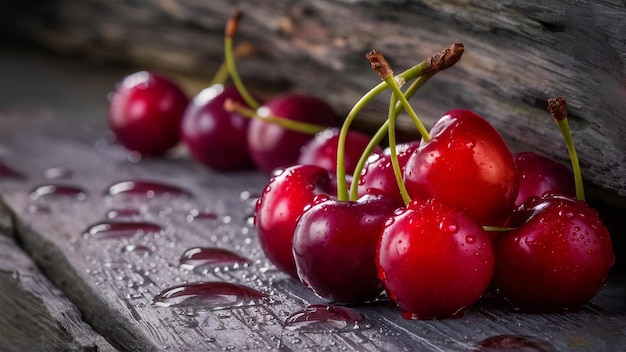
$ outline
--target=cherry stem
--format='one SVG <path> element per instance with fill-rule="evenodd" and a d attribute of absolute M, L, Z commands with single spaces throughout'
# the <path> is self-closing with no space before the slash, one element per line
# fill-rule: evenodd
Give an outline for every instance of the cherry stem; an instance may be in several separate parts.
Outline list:
<path fill-rule="evenodd" d="M 358 199 L 358 183 L 364 167 L 375 146 L 380 144 L 383 138 L 387 135 L 389 123 L 389 119 L 387 119 L 381 126 L 372 138 L 360 158 L 355 168 L 350 189 L 350 200 L 354 200 Z M 408 98 L 412 97 L 418 89 L 426 83 L 434 74 L 433 73 L 420 76 L 409 86 L 404 93 L 404 97 Z M 396 103 L 394 115 L 396 118 L 403 109 L 402 103 Z"/>
<path fill-rule="evenodd" d="M 500 232 L 509 231 L 517 229 L 516 227 L 507 227 L 489 226 L 482 226 L 485 231 L 490 232 Z"/>
<path fill-rule="evenodd" d="M 552 98 L 548 100 L 548 109 L 558 126 L 565 141 L 571 162 L 575 180 L 576 194 L 577 199 L 584 201 L 585 197 L 584 187 L 582 178 L 582 174 L 577 154 L 569 126 L 567 115 L 567 105 L 565 99 L 560 97 L 558 98 Z"/>
<path fill-rule="evenodd" d="M 402 78 L 394 79 L 393 72 L 389 64 L 380 51 L 376 50 L 372 50 L 366 54 L 366 58 L 370 61 L 373 70 L 377 72 L 382 80 L 390 87 L 393 93 L 402 105 L 414 122 L 424 141 L 428 142 L 430 139 L 429 133 L 400 89 L 399 84 L 403 85 L 406 81 Z M 389 112 L 391 115 L 395 109 L 395 102 L 394 105 L 390 107 Z"/>
<path fill-rule="evenodd" d="M 253 97 L 242 82 L 237 70 L 235 62 L 235 58 L 233 52 L 233 39 L 237 31 L 239 22 L 243 14 L 240 10 L 236 10 L 232 17 L 228 21 L 226 26 L 225 33 L 224 47 L 225 59 L 229 74 L 233 83 L 246 103 L 253 109 L 260 107 L 260 103 L 255 99 Z"/>
<path fill-rule="evenodd" d="M 229 98 L 224 101 L 224 110 L 232 113 L 236 113 L 243 117 L 260 119 L 267 122 L 279 125 L 284 128 L 294 131 L 313 135 L 327 129 L 327 127 L 303 122 L 288 119 L 267 113 L 264 113 L 264 109 L 253 110 Z"/>
<path fill-rule="evenodd" d="M 340 131 L 338 143 L 337 162 L 337 199 L 340 201 L 345 201 L 349 199 L 347 184 L 345 178 L 346 174 L 343 159 L 345 152 L 345 145 L 349 128 L 352 122 L 365 105 L 389 87 L 387 83 L 383 81 L 371 89 L 363 96 L 359 100 L 352 108 L 345 119 Z M 433 74 L 450 67 L 459 61 L 464 51 L 464 45 L 461 43 L 455 43 L 445 48 L 438 53 L 425 60 L 403 72 L 398 75 L 403 80 L 408 81 L 425 74 Z"/>
<path fill-rule="evenodd" d="M 234 52 L 233 54 L 235 59 L 251 55 L 258 52 L 258 48 L 257 48 L 248 42 L 242 42 L 234 48 Z M 224 84 L 230 75 L 227 63 L 224 61 L 220 66 L 211 80 L 210 85 Z"/>

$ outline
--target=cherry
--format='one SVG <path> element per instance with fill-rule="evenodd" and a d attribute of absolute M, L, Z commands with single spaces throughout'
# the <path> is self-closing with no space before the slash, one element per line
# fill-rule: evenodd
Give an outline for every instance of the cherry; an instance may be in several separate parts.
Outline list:
<path fill-rule="evenodd" d="M 228 98 L 244 105 L 245 104 L 237 89 L 233 86 L 226 86 L 219 84 L 215 84 L 201 91 L 191 102 L 185 112 L 181 125 L 180 131 L 182 139 L 194 159 L 209 168 L 221 171 L 229 171 L 254 168 L 254 164 L 249 156 L 247 148 L 247 131 L 250 120 L 233 112 L 229 112 L 224 109 L 224 103 Z"/>
<path fill-rule="evenodd" d="M 271 115 L 294 121 L 304 122 L 327 127 L 336 126 L 339 121 L 331 106 L 322 100 L 314 96 L 292 93 L 286 93 L 278 96 L 270 100 L 258 109 L 257 113 L 261 118 L 251 120 L 248 132 L 248 149 L 251 157 L 259 169 L 270 174 L 275 168 L 287 167 L 296 164 L 302 147 L 313 138 L 312 134 L 289 130 L 275 123 L 263 121 L 263 116 Z"/>
<path fill-rule="evenodd" d="M 493 282 L 494 286 L 504 298 L 524 309 L 548 311 L 577 308 L 591 300 L 603 286 L 615 261 L 610 234 L 595 211 L 584 201 L 585 197 L 579 162 L 568 124 L 566 101 L 560 97 L 548 100 L 548 109 L 558 126 L 565 141 L 572 164 L 575 185 L 576 197 L 560 195 L 550 192 L 544 193 L 542 197 L 532 196 L 517 209 L 509 220 L 507 226 L 518 228 L 499 234 L 494 240 L 497 262 Z"/>
<path fill-rule="evenodd" d="M 478 300 L 486 290 L 491 280 L 494 264 L 494 253 L 489 237 L 480 225 L 464 211 L 433 198 L 425 201 L 419 200 L 411 201 L 407 207 L 398 209 L 386 222 L 378 242 L 376 262 L 379 276 L 384 285 L 388 295 L 402 310 L 405 318 L 420 319 L 445 318 L 459 316 L 463 310 Z"/>
<path fill-rule="evenodd" d="M 119 142 L 127 148 L 145 155 L 161 155 L 174 146 L 179 142 L 179 125 L 189 100 L 183 91 L 170 79 L 155 73 L 144 71 L 140 71 L 127 76 L 118 83 L 115 91 L 111 96 L 108 114 L 108 119 L 110 127 Z"/>
<path fill-rule="evenodd" d="M 554 160 L 542 155 L 529 151 L 514 154 L 514 160 L 518 171 L 519 179 L 519 189 L 517 197 L 514 203 L 518 208 L 524 201 L 532 196 L 541 196 L 546 192 L 556 193 L 575 197 L 576 191 L 573 172 L 566 166 Z"/>
<path fill-rule="evenodd" d="M 296 226 L 296 222 L 306 207 L 313 203 L 315 196 L 321 193 L 325 193 L 329 190 L 330 178 L 326 169 L 312 165 L 296 165 L 277 172 L 269 181 L 257 202 L 255 210 L 255 222 L 261 247 L 267 257 L 277 268 L 297 279 L 297 272 L 292 252 L 292 240 Z"/>
<path fill-rule="evenodd" d="M 397 184 L 391 162 L 391 154 L 389 148 L 386 148 L 383 153 L 376 153 L 371 155 L 366 164 L 360 176 L 358 184 L 358 191 L 359 195 L 371 193 L 381 194 L 393 199 L 400 205 L 405 205 Z M 402 171 L 412 153 L 419 147 L 419 141 L 413 141 L 397 145 L 397 157 Z"/>
<path fill-rule="evenodd" d="M 302 147 L 297 162 L 299 164 L 308 164 L 317 165 L 326 169 L 331 173 L 336 173 L 337 159 L 337 153 L 339 138 L 339 128 L 329 128 L 316 134 L 315 137 Z M 369 143 L 371 137 L 364 133 L 356 131 L 348 131 L 346 138 L 346 148 L 344 152 L 344 163 L 346 172 L 351 174 L 354 170 L 362 154 Z M 382 152 L 382 148 L 378 145 L 373 151 L 377 153 Z"/>
<path fill-rule="evenodd" d="M 396 207 L 396 203 L 382 196 L 366 195 L 355 201 L 339 201 L 331 199 L 327 196 L 318 196 L 316 204 L 302 214 L 297 223 L 293 239 L 293 252 L 299 278 L 318 295 L 332 301 L 348 303 L 356 303 L 370 300 L 378 296 L 384 288 L 378 278 L 375 262 L 376 245 L 384 222 Z"/>
<path fill-rule="evenodd" d="M 610 234 L 599 218 L 597 212 L 590 207 L 584 201 L 565 196 L 548 193 L 540 197 L 532 196 L 515 211 L 507 226 L 520 228 L 498 234 L 494 241 L 496 264 L 493 281 L 493 285 L 502 296 L 522 309 L 549 311 L 577 308 L 592 299 L 602 287 L 615 260 Z"/>
<path fill-rule="evenodd" d="M 407 190 L 412 199 L 426 199 L 434 197 L 440 200 L 465 210 L 482 225 L 492 225 L 501 224 L 503 218 L 508 215 L 513 208 L 513 203 L 517 195 L 519 182 L 516 167 L 511 152 L 502 137 L 492 125 L 483 118 L 473 112 L 466 110 L 452 110 L 439 119 L 431 129 L 431 140 L 423 143 L 410 157 L 404 169 L 404 178 Z"/>

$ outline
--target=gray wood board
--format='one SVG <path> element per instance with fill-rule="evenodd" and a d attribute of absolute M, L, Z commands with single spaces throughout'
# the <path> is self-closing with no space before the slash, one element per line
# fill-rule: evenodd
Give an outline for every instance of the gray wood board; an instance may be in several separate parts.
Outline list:
<path fill-rule="evenodd" d="M 104 121 L 106 92 L 112 87 L 111 72 L 42 61 L 36 66 L 30 66 L 36 58 L 23 57 L 13 60 L 4 58 L 1 66 L 3 77 L 18 78 L 1 81 L 0 118 L 0 156 L 2 161 L 25 175 L 26 179 L 0 179 L 0 196 L 15 215 L 16 235 L 21 245 L 59 291 L 79 309 L 86 323 L 116 348 L 124 350 L 350 350 L 367 351 L 390 350 L 467 351 L 480 341 L 496 335 L 528 335 L 563 351 L 615 351 L 626 345 L 626 306 L 623 280 L 615 277 L 592 302 L 579 311 L 565 314 L 524 314 L 498 305 L 486 298 L 457 319 L 434 321 L 412 321 L 403 319 L 396 307 L 385 301 L 355 307 L 369 320 L 358 329 L 330 332 L 291 331 L 284 328 L 285 319 L 293 312 L 322 301 L 299 283 L 276 271 L 263 256 L 250 220 L 253 205 L 247 194 L 259 194 L 268 177 L 257 173 L 222 174 L 209 171 L 194 163 L 180 150 L 167 158 L 138 160 L 121 147 L 110 142 Z M 261 304 L 212 310 L 201 307 L 160 307 L 152 304 L 154 297 L 164 289 L 181 283 L 220 281 L 243 284 L 269 294 L 270 299 Z M 161 232 L 140 234 L 128 238 L 99 239 L 86 233 L 87 227 L 106 219 L 109 210 L 130 208 L 140 211 L 130 219 L 154 222 L 164 227 Z M 191 271 L 178 266 L 182 251 L 195 246 L 211 246 L 232 250 L 250 259 L 251 265 Z M 143 179 L 175 185 L 188 190 L 192 196 L 121 197 L 104 195 L 109 186 L 118 181 Z M 82 201 L 74 197 L 32 198 L 32 190 L 43 184 L 61 184 L 82 187 L 86 196 Z M 209 211 L 218 215 L 216 219 L 188 221 L 193 210 Z M 34 90 L 20 90 L 23 81 Z M 61 168 L 65 173 L 50 173 L 52 168 Z M 143 245 L 147 251 L 133 250 Z M 13 295 L 3 290 L 0 295 Z"/>
<path fill-rule="evenodd" d="M 12 236 L 14 230 L 11 222 L 2 222 L 2 230 L 0 234 L 0 303 L 2 310 L 0 314 L 0 341 L 3 351 L 49 351 L 53 350 L 76 351 L 116 351 L 101 335 L 94 332 L 90 326 L 83 321 L 82 316 L 77 307 L 42 274 L 33 261 L 17 244 Z M 11 215 L 11 211 L 0 204 L 2 216 Z"/>

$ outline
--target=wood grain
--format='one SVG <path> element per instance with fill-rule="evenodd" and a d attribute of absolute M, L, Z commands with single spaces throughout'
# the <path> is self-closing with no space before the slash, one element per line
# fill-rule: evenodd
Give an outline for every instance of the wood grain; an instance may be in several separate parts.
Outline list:
<path fill-rule="evenodd" d="M 239 65 L 246 82 L 263 90 L 299 90 L 325 97 L 343 114 L 378 80 L 363 58 L 364 53 L 374 48 L 384 52 L 397 72 L 406 69 L 454 42 L 464 42 L 467 52 L 457 66 L 439 75 L 412 101 L 428 127 L 447 110 L 458 107 L 475 110 L 494 124 L 516 150 L 534 150 L 567 162 L 567 154 L 558 132 L 545 109 L 547 98 L 563 95 L 568 101 L 574 138 L 578 148 L 586 181 L 621 197 L 626 196 L 625 116 L 626 112 L 626 49 L 624 44 L 626 29 L 626 4 L 622 1 L 468 1 L 315 1 L 289 0 L 271 1 L 141 1 L 119 2 L 89 0 L 78 3 L 71 1 L 45 2 L 35 9 L 26 2 L 11 2 L 4 5 L 6 21 L 1 21 L 6 31 L 21 38 L 27 38 L 54 50 L 103 62 L 133 62 L 142 67 L 175 70 L 208 80 L 211 74 L 222 60 L 222 36 L 225 23 L 236 7 L 245 11 L 246 15 L 241 25 L 238 40 L 253 42 L 264 54 L 240 60 Z M 358 123 L 360 128 L 373 129 L 385 118 L 386 96 L 371 104 Z M 407 138 L 417 136 L 407 119 L 400 119 L 400 126 Z"/>
<path fill-rule="evenodd" d="M 159 350 L 182 351 L 209 350 L 333 350 L 377 351 L 389 350 L 466 351 L 476 347 L 481 340 L 500 335 L 527 336 L 559 351 L 616 351 L 626 344 L 626 310 L 624 278 L 615 274 L 597 297 L 580 311 L 562 314 L 524 314 L 506 307 L 487 297 L 458 319 L 434 321 L 413 321 L 403 319 L 398 309 L 386 300 L 353 307 L 363 314 L 368 322 L 357 329 L 329 332 L 292 331 L 285 328 L 285 320 L 291 314 L 311 304 L 324 303 L 304 286 L 280 273 L 265 259 L 250 221 L 253 199 L 265 186 L 267 176 L 257 173 L 220 174 L 204 169 L 179 150 L 166 158 L 139 160 L 111 141 L 104 122 L 105 96 L 118 71 L 96 70 L 89 67 L 29 54 L 3 54 L 0 58 L 0 113 L 0 155 L 2 162 L 25 174 L 25 179 L 0 179 L 0 196 L 10 210 L 0 211 L 1 228 L 12 231 L 29 257 L 4 253 L 15 246 L 3 242 L 0 254 L 1 302 L 16 303 L 13 312 L 29 316 L 42 311 L 54 321 L 76 324 L 66 329 L 72 337 L 58 331 L 51 332 L 51 347 L 71 341 L 70 346 L 111 350 L 101 337 L 120 350 Z M 271 298 L 262 304 L 212 310 L 200 304 L 187 307 L 159 307 L 152 302 L 163 289 L 182 284 L 208 281 L 230 282 L 246 285 L 268 294 Z M 188 270 L 179 266 L 179 258 L 185 250 L 196 245 L 230 249 L 252 260 L 250 266 L 236 267 L 219 266 L 201 270 Z M 162 231 L 117 238 L 100 238 L 86 231 L 91 225 L 106 220 L 110 210 L 134 209 L 139 212 L 125 219 L 131 221 L 150 221 L 163 227 Z M 143 179 L 176 185 L 189 191 L 192 196 L 123 197 L 106 195 L 107 188 L 117 181 Z M 13 256 L 22 261 L 33 260 L 55 287 L 40 282 L 18 289 L 25 295 L 16 298 L 15 289 L 4 290 L 5 284 L 15 286 L 28 280 L 14 279 Z M 64 197 L 33 197 L 32 192 L 38 185 L 61 184 L 82 187 L 86 198 Z M 54 315 L 48 307 L 54 297 L 73 304 L 81 311 L 82 323 L 74 313 Z M 209 211 L 217 215 L 215 219 L 189 221 L 192 210 Z M 26 333 L 11 340 L 1 335 L 4 345 L 22 347 L 30 336 Z M 23 319 L 2 315 L 0 331 Z M 51 175 L 50 168 L 60 168 L 67 172 Z M 43 286 L 48 291 L 32 300 L 33 292 L 41 292 Z M 79 330 L 89 333 L 78 338 Z M 86 323 L 97 335 L 88 332 Z"/>

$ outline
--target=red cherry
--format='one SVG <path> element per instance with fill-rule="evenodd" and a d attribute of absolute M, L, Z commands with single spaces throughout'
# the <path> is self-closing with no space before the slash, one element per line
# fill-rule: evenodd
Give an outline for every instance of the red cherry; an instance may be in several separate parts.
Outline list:
<path fill-rule="evenodd" d="M 431 131 L 431 140 L 421 145 L 410 157 L 405 167 L 404 176 L 407 190 L 412 199 L 426 199 L 434 197 L 441 201 L 461 208 L 483 225 L 499 225 L 512 209 L 518 190 L 518 176 L 511 152 L 503 139 L 493 126 L 480 116 L 468 110 L 452 110 L 436 122 Z"/>
<path fill-rule="evenodd" d="M 248 132 L 248 148 L 252 159 L 260 170 L 270 173 L 275 169 L 296 165 L 300 150 L 313 136 L 309 134 L 286 129 L 278 124 L 266 122 L 261 118 L 251 120 Z M 257 110 L 257 114 L 261 117 L 268 115 L 280 116 L 282 118 L 328 127 L 337 126 L 337 117 L 332 109 L 327 103 L 320 99 L 312 96 L 296 94 L 285 94 L 270 100 Z"/>
<path fill-rule="evenodd" d="M 151 72 L 141 71 L 127 76 L 116 86 L 116 90 L 111 97 L 108 114 L 108 119 L 110 127 L 119 142 L 127 148 L 145 155 L 161 155 L 178 143 L 179 139 L 179 125 L 189 100 L 180 88 L 166 77 Z"/>
<path fill-rule="evenodd" d="M 180 131 L 182 139 L 194 159 L 209 168 L 222 171 L 228 171 L 254 168 L 247 149 L 247 131 L 250 120 L 235 113 L 227 112 L 224 108 L 225 99 L 231 99 L 245 106 L 245 102 L 235 87 L 217 84 L 203 90 L 192 100 L 184 114 Z"/>
<path fill-rule="evenodd" d="M 256 205 L 255 214 L 255 224 L 257 228 L 260 244 L 267 258 L 280 270 L 296 278 L 298 277 L 292 250 L 292 240 L 298 219 L 306 207 L 313 203 L 316 196 L 329 190 L 330 180 L 328 172 L 324 169 L 313 165 L 296 165 L 279 172 L 269 181 Z"/>
<path fill-rule="evenodd" d="M 359 195 L 364 195 L 370 193 L 380 194 L 388 197 L 394 199 L 399 206 L 403 206 L 404 202 L 399 190 L 392 166 L 389 148 L 386 148 L 383 153 L 376 153 L 371 155 L 366 164 L 360 176 L 358 186 L 358 191 Z M 410 142 L 396 145 L 397 156 L 401 170 L 403 170 L 410 156 L 419 146 L 419 141 Z"/>
<path fill-rule="evenodd" d="M 547 193 L 542 197 L 531 197 L 516 211 L 508 226 L 520 228 L 499 234 L 494 241 L 496 260 L 493 285 L 506 299 L 524 309 L 552 311 L 578 307 L 586 303 L 594 297 L 602 287 L 615 260 L 610 234 L 599 218 L 598 213 L 583 201 L 564 196 Z"/>
<path fill-rule="evenodd" d="M 301 148 L 301 152 L 297 161 L 298 164 L 306 164 L 317 165 L 326 169 L 331 173 L 336 173 L 337 163 L 337 153 L 340 129 L 336 128 L 330 128 L 316 134 L 317 135 Z M 346 138 L 344 157 L 345 172 L 352 174 L 360 158 L 371 139 L 370 135 L 355 131 L 348 131 Z M 382 152 L 382 148 L 378 145 L 373 152 L 379 153 Z"/>
<path fill-rule="evenodd" d="M 517 197 L 514 204 L 517 208 L 527 199 L 533 196 L 542 196 L 545 192 L 549 192 L 576 197 L 576 192 L 573 172 L 566 166 L 554 160 L 534 152 L 527 151 L 514 154 L 514 160 L 518 171 L 519 179 L 519 189 Z"/>
<path fill-rule="evenodd" d="M 434 199 L 424 201 L 413 201 L 405 208 L 401 208 L 388 219 L 382 231 L 377 250 L 377 264 L 380 277 L 390 298 L 398 304 L 406 318 L 419 319 L 444 318 L 458 316 L 464 309 L 477 301 L 486 290 L 491 280 L 494 264 L 494 253 L 489 237 L 480 225 L 463 211 Z"/>
<path fill-rule="evenodd" d="M 326 197 L 303 213 L 296 226 L 293 241 L 293 252 L 299 277 L 303 283 L 309 287 L 318 295 L 332 301 L 348 303 L 357 303 L 373 299 L 382 292 L 383 286 L 377 276 L 375 261 L 376 246 L 383 224 L 396 207 L 394 202 L 382 196 L 367 195 L 356 201 L 337 201 Z"/>

